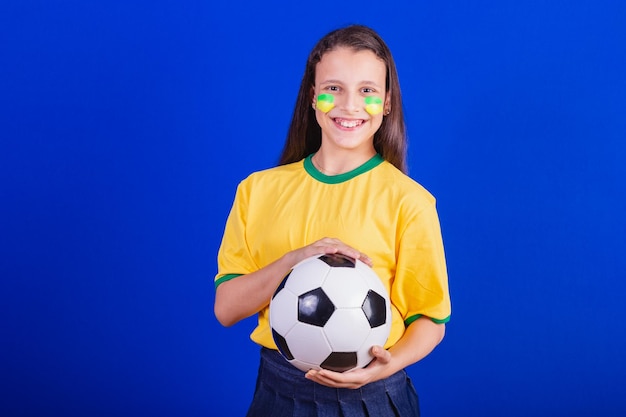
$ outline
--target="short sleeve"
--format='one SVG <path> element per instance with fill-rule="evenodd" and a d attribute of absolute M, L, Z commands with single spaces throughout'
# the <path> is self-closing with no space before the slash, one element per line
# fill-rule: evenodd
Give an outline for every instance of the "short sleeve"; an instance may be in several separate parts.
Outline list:
<path fill-rule="evenodd" d="M 397 307 L 407 326 L 421 316 L 426 316 L 437 323 L 445 323 L 450 319 L 451 310 L 446 263 L 439 220 L 434 200 L 423 206 L 414 214 L 407 215 L 405 226 L 400 236 L 396 272 L 391 289 L 391 295 L 392 303 Z"/>
<path fill-rule="evenodd" d="M 221 283 L 234 277 L 253 272 L 258 269 L 251 254 L 246 237 L 246 221 L 249 203 L 249 191 L 248 182 L 245 180 L 238 185 L 237 190 L 233 204 L 225 225 L 224 233 L 218 254 L 218 272 L 215 278 L 215 283 L 216 287 Z"/>

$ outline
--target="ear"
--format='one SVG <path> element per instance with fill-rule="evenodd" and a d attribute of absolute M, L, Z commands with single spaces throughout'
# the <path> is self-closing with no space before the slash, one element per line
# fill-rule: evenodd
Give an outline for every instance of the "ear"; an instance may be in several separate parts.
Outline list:
<path fill-rule="evenodd" d="M 390 113 L 391 111 L 391 93 L 389 92 L 388 91 L 385 95 L 384 107 L 383 114 L 386 115 Z"/>
<path fill-rule="evenodd" d="M 313 85 L 311 85 L 309 92 L 310 101 L 312 102 L 313 106 L 314 108 L 316 103 L 315 90 L 315 86 Z"/>

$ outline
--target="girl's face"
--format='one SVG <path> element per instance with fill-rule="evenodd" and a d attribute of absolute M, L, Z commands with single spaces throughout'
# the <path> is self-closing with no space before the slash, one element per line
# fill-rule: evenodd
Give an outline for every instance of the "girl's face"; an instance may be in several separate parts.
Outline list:
<path fill-rule="evenodd" d="M 322 130 L 322 147 L 330 151 L 355 150 L 372 154 L 374 153 L 373 139 L 375 132 L 380 128 L 383 118 L 383 110 L 389 107 L 389 98 L 385 89 L 386 73 L 386 64 L 370 50 L 355 51 L 349 48 L 342 47 L 325 53 L 316 67 L 315 85 L 313 91 L 316 118 Z"/>

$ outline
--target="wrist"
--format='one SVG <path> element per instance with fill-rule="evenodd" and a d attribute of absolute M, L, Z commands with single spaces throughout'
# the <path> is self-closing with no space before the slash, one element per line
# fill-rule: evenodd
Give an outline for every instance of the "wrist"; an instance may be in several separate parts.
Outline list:
<path fill-rule="evenodd" d="M 291 251 L 286 253 L 278 260 L 283 268 L 286 272 L 290 270 L 297 264 L 298 260 L 297 261 L 296 251 Z"/>

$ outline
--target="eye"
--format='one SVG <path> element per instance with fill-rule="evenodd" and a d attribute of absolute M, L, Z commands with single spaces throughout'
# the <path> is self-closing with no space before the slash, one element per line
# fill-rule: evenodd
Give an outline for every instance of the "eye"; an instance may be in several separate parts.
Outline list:
<path fill-rule="evenodd" d="M 375 93 L 375 90 L 373 88 L 367 87 L 365 87 L 361 89 L 362 93 L 368 94 Z"/>
<path fill-rule="evenodd" d="M 335 91 L 333 92 L 339 91 L 339 87 L 337 86 L 332 85 L 327 87 L 326 86 L 326 90 L 331 91 Z"/>

